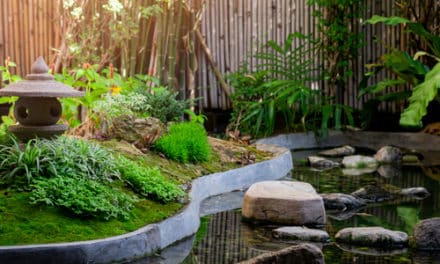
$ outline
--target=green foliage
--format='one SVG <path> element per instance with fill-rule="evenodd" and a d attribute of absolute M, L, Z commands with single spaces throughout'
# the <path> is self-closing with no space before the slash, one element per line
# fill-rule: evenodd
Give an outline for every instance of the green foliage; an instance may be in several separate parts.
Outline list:
<path fill-rule="evenodd" d="M 136 192 L 148 198 L 162 202 L 171 202 L 181 197 L 185 194 L 179 187 L 169 182 L 162 176 L 157 168 L 147 168 L 140 165 L 123 157 L 114 158 L 110 152 L 96 144 L 78 139 L 66 137 L 60 137 L 54 140 L 42 140 L 38 139 L 32 140 L 25 144 L 15 142 L 11 145 L 0 145 L 0 184 L 5 188 L 30 191 L 30 198 L 32 203 L 44 204 L 64 209 L 78 215 L 105 219 L 116 218 L 127 219 L 135 200 L 118 186 L 122 184 L 122 180 L 127 183 Z"/>
<path fill-rule="evenodd" d="M 62 98 L 63 112 L 62 118 L 73 127 L 75 127 L 82 123 L 78 113 L 78 108 L 81 106 L 88 108 L 88 115 L 91 116 L 91 110 L 96 102 L 101 99 L 106 94 L 110 92 L 113 85 L 113 80 L 108 78 L 103 74 L 98 73 L 97 70 L 98 65 L 93 65 L 85 64 L 83 68 L 75 69 L 69 72 L 65 68 L 61 74 L 55 74 L 55 79 L 65 84 L 83 91 L 85 92 L 85 96 L 77 98 Z"/>
<path fill-rule="evenodd" d="M 197 123 L 201 125 L 203 125 L 206 119 L 208 118 L 205 115 L 201 114 L 197 114 L 193 111 L 189 109 L 185 109 L 184 112 L 185 113 L 189 116 L 190 120 L 190 122 Z"/>
<path fill-rule="evenodd" d="M 0 71 L 2 84 L 1 82 L 0 87 L 4 87 L 8 84 L 16 82 L 21 80 L 21 77 L 17 75 L 13 74 L 12 75 L 11 68 L 17 67 L 16 66 L 15 62 L 10 61 L 10 60 L 8 57 L 5 61 L 5 65 L 4 66 L 0 66 Z"/>
<path fill-rule="evenodd" d="M 430 102 L 435 99 L 438 95 L 440 87 L 440 63 L 438 63 L 431 71 L 427 73 L 424 81 L 418 85 L 413 88 L 412 94 L 409 100 L 409 105 L 402 113 L 399 121 L 401 126 L 406 127 L 415 127 L 419 128 L 423 126 L 421 121 L 423 116 L 427 115 L 427 108 Z"/>
<path fill-rule="evenodd" d="M 14 143 L 14 139 L 15 141 L 17 140 L 14 134 L 11 133 L 8 128 L 9 126 L 14 124 L 15 122 L 13 119 L 8 116 L 2 116 L 1 119 L 2 119 L 2 123 L 0 125 L 0 145 L 10 145 Z"/>
<path fill-rule="evenodd" d="M 176 185 L 168 181 L 162 176 L 160 171 L 157 167 L 153 168 L 148 168 L 141 166 L 135 162 L 123 157 L 119 157 L 118 162 L 118 166 L 123 178 L 136 192 L 145 197 L 162 202 L 169 202 L 174 201 L 184 196 L 184 192 Z"/>
<path fill-rule="evenodd" d="M 235 128 L 245 133 L 250 133 L 256 136 L 266 136 L 273 133 L 278 117 L 283 116 L 286 128 L 300 122 L 304 125 L 306 130 L 313 130 L 317 136 L 325 135 L 327 130 L 333 125 L 340 130 L 342 126 L 344 115 L 351 124 L 353 120 L 350 107 L 333 104 L 329 98 L 323 95 L 322 91 L 310 88 L 313 82 L 317 83 L 322 77 L 315 74 L 312 59 L 305 60 L 304 58 L 313 58 L 315 50 L 314 42 L 306 36 L 297 33 L 289 35 L 284 44 L 278 44 L 270 40 L 267 45 L 267 52 L 260 52 L 255 56 L 260 62 L 257 66 L 257 71 L 249 73 L 244 66 L 240 71 L 227 76 L 235 90 L 232 98 L 234 107 L 231 121 Z M 291 48 L 295 38 L 302 42 L 297 48 Z"/>
<path fill-rule="evenodd" d="M 200 124 L 189 122 L 181 123 L 172 124 L 169 128 L 169 132 L 157 140 L 154 144 L 154 148 L 158 151 L 162 153 L 168 158 L 184 163 L 189 162 L 193 162 L 195 163 L 209 160 L 211 150 L 208 141 L 206 131 Z"/>
<path fill-rule="evenodd" d="M 421 120 L 427 113 L 427 108 L 430 102 L 438 96 L 439 82 L 439 72 L 440 68 L 438 62 L 431 71 L 427 65 L 420 61 L 421 56 L 427 56 L 435 59 L 439 62 L 440 50 L 440 37 L 430 33 L 419 22 L 413 22 L 405 18 L 399 17 L 385 17 L 376 15 L 365 22 L 371 24 L 382 23 L 393 26 L 403 24 L 408 25 L 409 30 L 407 34 L 411 32 L 421 38 L 433 54 L 433 55 L 423 51 L 419 51 L 412 57 L 405 51 L 401 51 L 394 49 L 381 57 L 382 62 L 378 64 L 367 65 L 370 70 L 365 76 L 360 85 L 360 96 L 368 94 L 373 94 L 376 96 L 366 104 L 375 109 L 379 103 L 383 101 L 408 100 L 410 105 L 401 113 L 399 124 L 404 127 L 419 128 L 423 126 Z M 395 79 L 386 79 L 374 85 L 367 86 L 368 79 L 382 70 L 387 70 L 394 73 Z M 406 91 L 388 92 L 385 88 L 394 87 L 403 87 L 408 86 L 413 87 L 413 91 Z M 371 112 L 371 108 L 365 110 Z"/>
<path fill-rule="evenodd" d="M 87 217 L 101 218 L 107 220 L 114 218 L 118 218 L 124 220 L 128 219 L 135 200 L 123 192 L 116 191 L 112 188 L 95 181 L 83 178 L 75 178 L 64 175 L 60 175 L 49 179 L 43 178 L 36 180 L 32 187 L 30 199 L 32 204 L 42 203 L 51 206 L 55 206 L 66 210 L 80 216 Z"/>
<path fill-rule="evenodd" d="M 165 123 L 171 121 L 177 121 L 183 116 L 185 108 L 186 110 L 189 106 L 189 101 L 181 101 L 176 99 L 178 92 L 173 92 L 164 87 L 158 87 L 153 87 L 151 92 L 144 92 L 144 94 L 147 98 L 147 102 L 150 107 L 148 113 L 149 115 L 158 119 Z"/>
<path fill-rule="evenodd" d="M 105 95 L 102 100 L 97 101 L 93 109 L 98 115 L 103 115 L 107 119 L 112 119 L 119 116 L 124 115 L 131 115 L 139 117 L 145 117 L 151 109 L 151 107 L 148 103 L 148 97 L 142 94 L 134 92 L 130 92 L 132 93 L 111 95 L 109 94 Z"/>
<path fill-rule="evenodd" d="M 335 96 L 336 102 L 343 103 L 343 94 L 346 79 L 352 75 L 352 71 L 350 67 L 350 62 L 358 56 L 358 51 L 362 44 L 363 35 L 356 28 L 352 23 L 361 19 L 364 0 L 308 0 L 308 5 L 313 5 L 317 8 L 313 15 L 318 19 L 318 30 L 320 34 L 319 44 L 319 48 L 323 55 L 326 62 L 324 70 L 331 89 L 331 96 Z"/>
<path fill-rule="evenodd" d="M 60 137 L 55 140 L 42 140 L 36 139 L 28 141 L 26 144 L 22 145 L 16 142 L 11 145 L 4 145 L 0 146 L 0 157 L 2 161 L 0 164 L 0 182 L 4 185 L 14 185 L 24 189 L 36 179 L 42 177 L 54 177 L 59 175 L 105 182 L 110 182 L 114 179 L 119 177 L 112 155 L 109 152 L 95 144 L 77 139 L 65 137 Z"/>

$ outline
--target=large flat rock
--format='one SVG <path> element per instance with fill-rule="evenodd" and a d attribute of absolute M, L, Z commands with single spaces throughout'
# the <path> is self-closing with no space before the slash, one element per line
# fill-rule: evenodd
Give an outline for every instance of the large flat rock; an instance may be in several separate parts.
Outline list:
<path fill-rule="evenodd" d="M 247 219 L 259 221 L 301 226 L 303 225 L 310 226 L 319 226 L 325 224 L 325 212 L 323 200 L 316 192 L 314 188 L 308 183 L 302 182 L 280 181 L 264 181 L 252 185 L 245 194 L 243 201 L 242 212 L 243 217 Z"/>

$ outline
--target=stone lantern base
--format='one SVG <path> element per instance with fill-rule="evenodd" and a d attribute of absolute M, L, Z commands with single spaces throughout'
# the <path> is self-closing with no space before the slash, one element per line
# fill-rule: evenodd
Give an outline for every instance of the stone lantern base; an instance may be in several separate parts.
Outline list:
<path fill-rule="evenodd" d="M 53 138 L 62 134 L 67 130 L 67 125 L 62 124 L 58 124 L 46 126 L 26 126 L 20 124 L 16 125 L 9 126 L 9 131 L 13 133 L 19 139 L 24 142 L 32 139 L 37 137 L 40 138 L 46 138 L 48 139 Z"/>

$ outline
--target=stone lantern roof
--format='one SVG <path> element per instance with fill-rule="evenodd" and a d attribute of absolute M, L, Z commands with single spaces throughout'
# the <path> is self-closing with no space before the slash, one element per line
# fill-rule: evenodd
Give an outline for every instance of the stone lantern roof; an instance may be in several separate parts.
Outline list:
<path fill-rule="evenodd" d="M 49 68 L 42 57 L 38 57 L 31 67 L 31 74 L 27 75 L 25 80 L 10 84 L 4 88 L 0 90 L 0 96 L 36 97 L 79 97 L 84 96 L 84 92 L 75 90 L 68 86 L 62 83 L 55 81 L 53 76 L 48 73 Z"/>

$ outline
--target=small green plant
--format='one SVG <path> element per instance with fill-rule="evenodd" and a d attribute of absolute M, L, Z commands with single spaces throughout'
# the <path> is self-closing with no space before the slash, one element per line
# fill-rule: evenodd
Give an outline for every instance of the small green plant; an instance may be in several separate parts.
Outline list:
<path fill-rule="evenodd" d="M 148 112 L 151 110 L 151 106 L 148 103 L 148 99 L 146 95 L 134 92 L 130 92 L 132 93 L 111 95 L 109 94 L 105 95 L 102 100 L 97 101 L 93 109 L 98 115 L 101 115 L 109 121 L 114 118 L 118 117 L 122 115 L 132 115 L 138 117 L 143 117 L 148 116 Z"/>
<path fill-rule="evenodd" d="M 205 120 L 207 120 L 207 116 L 206 116 L 202 114 L 197 114 L 193 111 L 189 109 L 184 110 L 184 112 L 189 116 L 190 122 L 196 123 L 202 125 L 204 124 Z"/>
<path fill-rule="evenodd" d="M 169 202 L 174 201 L 184 196 L 184 192 L 176 185 L 166 180 L 161 174 L 159 168 L 148 168 L 141 166 L 135 162 L 123 157 L 119 157 L 118 162 L 118 166 L 123 178 L 133 189 L 137 193 L 150 199 L 162 202 Z"/>
<path fill-rule="evenodd" d="M 184 111 L 186 109 L 190 106 L 188 101 L 181 101 L 176 99 L 178 93 L 169 91 L 166 87 L 158 86 L 160 87 L 153 87 L 150 92 L 145 90 L 144 94 L 147 98 L 147 103 L 150 107 L 148 111 L 148 114 L 153 117 L 157 118 L 164 123 L 171 121 L 177 121 L 183 117 Z"/>
<path fill-rule="evenodd" d="M 15 62 L 10 61 L 10 60 L 9 56 L 5 61 L 5 65 L 4 66 L 0 66 L 1 80 L 0 89 L 8 84 L 16 82 L 22 79 L 21 78 L 21 77 L 17 75 L 13 74 L 12 75 L 11 68 L 16 67 L 16 66 Z"/>
<path fill-rule="evenodd" d="M 75 178 L 63 175 L 50 178 L 39 178 L 31 187 L 32 189 L 30 198 L 31 204 L 44 204 L 61 208 L 80 216 L 87 217 L 101 218 L 107 220 L 114 218 L 118 218 L 126 221 L 130 216 L 130 211 L 133 206 L 134 198 L 129 196 L 121 191 L 115 191 L 115 189 L 95 181 L 82 178 Z"/>
<path fill-rule="evenodd" d="M 62 98 L 63 106 L 63 114 L 62 118 L 72 127 L 80 125 L 82 121 L 78 111 L 80 106 L 85 107 L 88 111 L 88 116 L 92 118 L 92 113 L 90 112 L 96 102 L 101 99 L 106 94 L 112 92 L 112 90 L 118 87 L 113 79 L 98 72 L 97 69 L 98 65 L 90 65 L 86 62 L 83 67 L 68 72 L 65 68 L 61 74 L 55 74 L 55 79 L 77 89 L 81 90 L 85 92 L 85 96 L 78 98 Z M 114 78 L 117 79 L 121 78 Z"/>
<path fill-rule="evenodd" d="M 177 123 L 170 126 L 168 134 L 164 135 L 155 142 L 154 147 L 156 150 L 162 153 L 168 158 L 184 163 L 189 162 L 193 162 L 195 163 L 209 160 L 211 151 L 209 143 L 208 144 L 207 134 L 204 128 L 200 124 L 188 122 L 183 123 Z"/>

